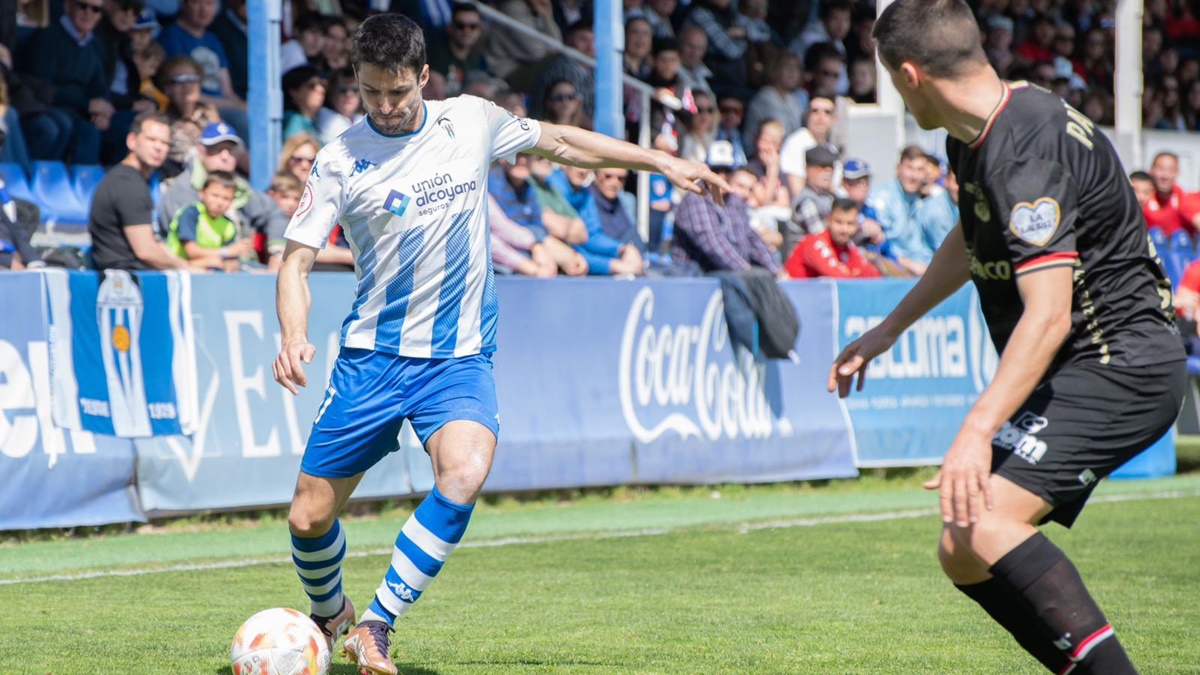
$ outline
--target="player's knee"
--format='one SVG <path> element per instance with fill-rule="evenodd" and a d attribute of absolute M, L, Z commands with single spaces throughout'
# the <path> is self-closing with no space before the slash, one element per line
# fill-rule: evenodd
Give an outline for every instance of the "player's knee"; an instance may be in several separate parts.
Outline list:
<path fill-rule="evenodd" d="M 306 538 L 315 538 L 324 535 L 332 528 L 335 518 L 334 514 L 321 514 L 307 505 L 298 502 L 293 504 L 289 514 L 288 522 L 290 532 L 296 536 Z"/>
<path fill-rule="evenodd" d="M 956 583 L 962 583 L 980 576 L 982 564 L 970 548 L 969 541 L 964 532 L 955 528 L 944 528 L 937 549 L 937 555 L 939 563 L 945 575 Z"/>
<path fill-rule="evenodd" d="M 439 477 L 439 489 L 448 497 L 457 501 L 466 502 L 474 500 L 481 490 L 490 470 L 490 458 L 483 453 L 470 453 L 444 469 Z"/>

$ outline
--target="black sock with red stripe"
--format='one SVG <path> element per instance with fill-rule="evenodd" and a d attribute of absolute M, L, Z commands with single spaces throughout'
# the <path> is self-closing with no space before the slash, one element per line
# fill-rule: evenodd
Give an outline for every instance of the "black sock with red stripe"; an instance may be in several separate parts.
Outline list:
<path fill-rule="evenodd" d="M 1075 567 L 1060 549 L 1038 532 L 1009 552 L 989 570 L 993 577 L 1005 584 L 1031 607 L 1044 631 L 1054 637 L 1054 643 L 1070 661 L 1058 673 L 1078 675 L 1128 675 L 1137 673 L 1102 612 L 1091 597 Z"/>
<path fill-rule="evenodd" d="M 1054 637 L 1045 631 L 1034 610 L 1004 582 L 994 577 L 981 583 L 966 585 L 955 585 L 958 589 L 981 606 L 996 622 L 1013 636 L 1017 643 L 1052 672 L 1059 673 L 1071 663 L 1065 654 L 1054 643 Z"/>

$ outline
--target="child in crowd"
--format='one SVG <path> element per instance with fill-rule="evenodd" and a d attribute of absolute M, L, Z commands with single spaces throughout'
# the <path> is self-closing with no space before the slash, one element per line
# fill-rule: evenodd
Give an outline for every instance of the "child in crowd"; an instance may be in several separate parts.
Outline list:
<path fill-rule="evenodd" d="M 167 245 L 176 255 L 188 260 L 193 269 L 235 271 L 241 270 L 241 259 L 255 257 L 252 238 L 239 238 L 237 225 L 225 215 L 231 208 L 236 191 L 236 177 L 229 171 L 210 171 L 207 176 L 203 187 L 199 192 L 199 201 L 183 207 L 179 210 L 170 225 Z"/>

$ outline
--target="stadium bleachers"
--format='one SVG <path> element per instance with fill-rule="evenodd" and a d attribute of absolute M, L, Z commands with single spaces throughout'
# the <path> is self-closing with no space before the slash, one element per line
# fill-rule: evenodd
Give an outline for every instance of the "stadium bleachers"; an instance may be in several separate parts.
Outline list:
<path fill-rule="evenodd" d="M 66 165 L 56 161 L 34 161 L 33 166 L 33 179 L 31 183 L 31 191 L 43 210 L 42 217 L 43 221 L 54 220 L 57 226 L 70 225 L 86 226 L 88 219 L 88 204 L 79 200 Z"/>
<path fill-rule="evenodd" d="M 96 165 L 76 165 L 71 167 L 70 173 L 74 194 L 81 204 L 90 206 L 92 198 L 99 183 L 103 178 L 105 171 L 104 167 Z"/>

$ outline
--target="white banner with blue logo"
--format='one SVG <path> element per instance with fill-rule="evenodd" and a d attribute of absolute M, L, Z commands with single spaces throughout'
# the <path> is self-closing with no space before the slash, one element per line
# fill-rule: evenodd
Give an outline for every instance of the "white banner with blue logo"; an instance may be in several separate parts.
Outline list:
<path fill-rule="evenodd" d="M 43 274 L 33 272 L 0 273 L 0 323 L 0 530 L 79 526 L 143 520 L 134 491 L 134 456 L 131 441 L 80 431 L 65 431 L 53 424 L 51 410 L 51 362 L 48 342 Z"/>
<path fill-rule="evenodd" d="M 150 272 L 133 274 L 122 270 L 110 270 L 99 274 L 55 271 L 46 275 L 52 357 L 54 370 L 53 409 L 55 424 L 64 429 L 78 429 L 126 438 L 193 433 L 196 414 L 194 342 L 190 309 L 191 276 L 181 272 Z"/>

